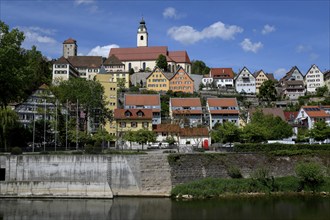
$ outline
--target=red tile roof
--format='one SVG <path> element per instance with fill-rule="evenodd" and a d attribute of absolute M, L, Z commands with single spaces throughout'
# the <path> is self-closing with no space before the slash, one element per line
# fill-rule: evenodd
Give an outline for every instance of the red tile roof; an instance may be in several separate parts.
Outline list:
<path fill-rule="evenodd" d="M 131 120 L 129 119 L 140 120 L 152 120 L 152 110 L 150 109 L 115 109 L 114 112 L 114 118 L 117 119 L 124 119 Z M 127 111 L 128 112 L 132 113 L 130 114 L 132 115 L 128 117 L 125 115 Z M 141 112 L 143 113 L 143 116 L 138 116 L 138 113 Z"/>
<path fill-rule="evenodd" d="M 160 95 L 158 94 L 125 94 L 125 96 L 124 100 L 125 106 L 138 106 L 136 105 L 143 106 L 160 106 Z"/>
<path fill-rule="evenodd" d="M 234 78 L 234 74 L 232 68 L 211 68 L 210 70 L 210 74 L 212 78 L 225 78 L 232 79 Z"/>
<path fill-rule="evenodd" d="M 299 112 L 297 111 L 293 112 L 284 112 L 285 117 L 286 121 L 294 121 L 296 118 Z"/>
<path fill-rule="evenodd" d="M 148 60 L 156 60 L 159 56 L 161 54 L 167 57 L 167 61 L 171 61 L 180 62 L 190 63 L 190 60 L 188 55 L 186 51 L 175 51 L 169 52 L 167 47 L 165 46 L 156 46 L 152 47 L 148 47 L 126 48 L 111 48 L 109 55 L 109 58 L 111 55 L 115 55 L 119 60 L 124 61 Z"/>
<path fill-rule="evenodd" d="M 264 115 L 273 115 L 274 117 L 278 116 L 279 117 L 283 120 L 285 121 L 286 120 L 283 109 L 281 108 L 262 108 L 258 109 L 259 110 L 261 110 Z M 255 112 L 257 111 L 257 108 L 253 108 L 249 110 L 250 115 L 251 115 Z"/>
<path fill-rule="evenodd" d="M 330 115 L 326 113 L 322 108 L 321 110 L 319 106 L 304 106 L 302 107 L 308 115 L 309 117 L 314 118 L 330 118 Z"/>
<path fill-rule="evenodd" d="M 68 39 L 63 42 L 63 44 L 75 44 L 76 42 L 77 41 L 71 38 Z"/>
<path fill-rule="evenodd" d="M 180 136 L 183 137 L 195 137 L 193 136 L 202 137 L 208 137 L 209 135 L 209 133 L 208 128 L 204 127 L 200 128 L 196 127 L 198 128 L 181 128 Z"/>
<path fill-rule="evenodd" d="M 210 113 L 213 114 L 224 115 L 222 114 L 231 115 L 239 115 L 239 110 L 232 110 L 225 109 L 221 110 L 210 110 Z"/>
<path fill-rule="evenodd" d="M 200 98 L 171 98 L 170 100 L 172 108 L 173 107 L 201 107 L 201 103 Z"/>
<path fill-rule="evenodd" d="M 238 107 L 238 104 L 236 98 L 209 98 L 208 97 L 207 102 L 210 107 L 219 107 L 217 106 L 224 107 Z"/>
<path fill-rule="evenodd" d="M 174 110 L 171 112 L 175 115 L 182 115 L 197 114 L 202 114 L 202 110 Z"/>

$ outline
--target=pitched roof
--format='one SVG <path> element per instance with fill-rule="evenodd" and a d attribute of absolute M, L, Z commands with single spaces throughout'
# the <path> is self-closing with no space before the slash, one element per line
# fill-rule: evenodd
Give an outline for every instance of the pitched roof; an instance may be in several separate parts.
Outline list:
<path fill-rule="evenodd" d="M 294 71 L 296 70 L 302 75 L 300 71 L 297 66 L 295 66 L 291 68 L 290 71 L 285 74 L 285 76 L 284 76 L 280 79 L 280 83 L 283 83 L 285 81 L 291 80 L 289 79 L 291 78 Z"/>
<path fill-rule="evenodd" d="M 63 56 L 60 57 L 60 58 L 53 62 L 55 63 L 52 64 L 72 64 Z"/>
<path fill-rule="evenodd" d="M 128 61 L 149 60 L 154 60 L 158 59 L 159 55 L 161 54 L 167 57 L 167 61 L 173 61 L 182 63 L 190 63 L 190 60 L 188 55 L 186 51 L 168 51 L 168 50 L 167 46 L 154 46 L 152 47 L 148 47 L 126 48 L 111 48 L 111 49 L 109 53 L 109 58 L 111 55 L 115 55 L 119 60 L 124 61 Z"/>
<path fill-rule="evenodd" d="M 217 106 L 226 107 L 235 107 L 233 106 L 237 107 L 238 106 L 237 99 L 235 98 L 207 98 L 207 102 L 210 107 L 219 107 Z"/>
<path fill-rule="evenodd" d="M 208 137 L 209 135 L 209 133 L 208 128 L 204 127 L 198 127 L 194 128 L 181 128 L 180 135 L 182 137 L 192 137 L 196 136 L 201 137 Z"/>
<path fill-rule="evenodd" d="M 125 119 L 144 120 L 148 119 L 151 120 L 153 115 L 152 114 L 152 110 L 150 109 L 115 109 L 114 112 L 114 118 L 117 119 Z M 131 115 L 129 117 L 125 115 L 128 111 Z M 142 116 L 139 116 L 138 113 L 141 112 L 143 113 Z"/>
<path fill-rule="evenodd" d="M 269 80 L 276 81 L 276 80 L 273 73 L 266 73 L 266 75 Z"/>
<path fill-rule="evenodd" d="M 228 78 L 232 79 L 234 78 L 234 74 L 232 68 L 211 68 L 210 70 L 210 74 L 212 78 Z"/>
<path fill-rule="evenodd" d="M 285 120 L 288 121 L 294 121 L 297 116 L 299 112 L 297 111 L 292 111 L 288 112 L 284 112 Z"/>
<path fill-rule="evenodd" d="M 172 111 L 173 115 L 191 115 L 198 114 L 202 114 L 202 110 L 194 110 L 186 109 L 184 110 L 174 110 Z"/>
<path fill-rule="evenodd" d="M 111 55 L 110 57 L 105 60 L 103 64 L 106 65 L 124 65 L 115 55 Z"/>
<path fill-rule="evenodd" d="M 190 59 L 186 51 L 169 51 L 168 54 L 169 57 L 174 61 L 178 63 L 190 63 Z"/>
<path fill-rule="evenodd" d="M 170 79 L 170 80 L 174 78 L 175 76 L 176 75 L 180 73 L 183 73 L 190 78 L 193 83 L 194 81 L 188 73 L 187 75 L 187 72 L 180 66 L 178 70 L 173 74 L 172 75 L 169 79 Z"/>
<path fill-rule="evenodd" d="M 115 55 L 118 59 L 122 61 L 139 60 L 156 60 L 160 54 L 162 54 L 166 56 L 168 50 L 166 46 L 156 46 L 154 47 L 147 47 L 127 48 L 111 48 L 109 55 L 109 58 L 111 55 Z"/>
<path fill-rule="evenodd" d="M 102 57 L 103 56 L 70 56 L 69 58 L 68 56 L 68 60 L 73 66 L 77 67 L 90 68 L 100 68 L 103 62 Z"/>
<path fill-rule="evenodd" d="M 261 110 L 264 115 L 272 115 L 276 117 L 277 116 L 281 118 L 282 120 L 286 121 L 286 120 L 283 109 L 281 108 L 260 108 L 259 110 Z M 258 109 L 257 108 L 253 108 L 249 110 L 249 112 L 251 115 L 257 111 Z"/>
<path fill-rule="evenodd" d="M 201 107 L 201 103 L 200 98 L 170 98 L 171 106 L 174 107 Z"/>
<path fill-rule="evenodd" d="M 306 113 L 307 113 L 309 117 L 314 118 L 330 118 L 330 115 L 326 113 L 322 108 L 321 110 L 319 106 L 304 106 L 301 108 L 303 108 Z"/>
<path fill-rule="evenodd" d="M 159 106 L 161 105 L 160 100 L 160 95 L 158 94 L 125 94 L 124 98 L 124 102 L 125 106 Z"/>
<path fill-rule="evenodd" d="M 71 38 L 68 39 L 63 42 L 63 44 L 75 44 L 76 42 L 77 41 Z"/>

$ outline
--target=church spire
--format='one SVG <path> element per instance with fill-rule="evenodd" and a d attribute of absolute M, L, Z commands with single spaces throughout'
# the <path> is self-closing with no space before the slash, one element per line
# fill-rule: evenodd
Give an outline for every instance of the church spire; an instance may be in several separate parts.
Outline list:
<path fill-rule="evenodd" d="M 140 20 L 140 24 L 138 28 L 137 37 L 137 47 L 147 47 L 148 45 L 148 34 L 146 25 L 144 20 L 142 16 L 141 22 Z"/>

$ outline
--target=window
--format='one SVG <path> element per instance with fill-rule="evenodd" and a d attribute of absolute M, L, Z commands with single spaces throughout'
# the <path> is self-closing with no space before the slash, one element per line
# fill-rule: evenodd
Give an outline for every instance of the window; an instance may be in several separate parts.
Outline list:
<path fill-rule="evenodd" d="M 0 168 L 0 181 L 5 181 L 5 168 Z"/>
<path fill-rule="evenodd" d="M 121 128 L 125 128 L 126 126 L 126 122 L 121 122 L 120 125 Z"/>
<path fill-rule="evenodd" d="M 131 122 L 131 126 L 132 128 L 136 128 L 137 126 L 137 122 Z"/>
<path fill-rule="evenodd" d="M 144 40 L 144 37 L 142 36 L 140 36 L 140 40 Z"/>
<path fill-rule="evenodd" d="M 148 128 L 148 122 L 143 122 L 143 128 Z"/>

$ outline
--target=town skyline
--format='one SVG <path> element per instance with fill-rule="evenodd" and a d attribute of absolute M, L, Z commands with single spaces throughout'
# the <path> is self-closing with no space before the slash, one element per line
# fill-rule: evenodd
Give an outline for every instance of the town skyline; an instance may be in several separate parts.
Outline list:
<path fill-rule="evenodd" d="M 223 67 L 231 67 L 236 73 L 245 66 L 252 72 L 262 69 L 268 73 L 274 73 L 275 78 L 279 79 L 294 66 L 297 66 L 304 76 L 313 63 L 317 65 L 321 71 L 328 70 L 330 61 L 329 30 L 329 1 L 227 1 L 207 1 L 207 3 L 199 1 L 139 1 L 135 2 L 121 1 L 74 0 L 70 1 L 0 1 L 0 19 L 6 23 L 12 28 L 17 28 L 25 33 L 26 37 L 22 47 L 29 49 L 34 44 L 48 59 L 58 59 L 62 54 L 62 42 L 71 37 L 78 41 L 78 55 L 97 55 L 107 57 L 111 47 L 136 47 L 136 34 L 139 23 L 142 18 L 146 21 L 149 35 L 149 46 L 168 46 L 169 50 L 186 50 L 191 60 L 203 60 L 210 68 Z"/>

